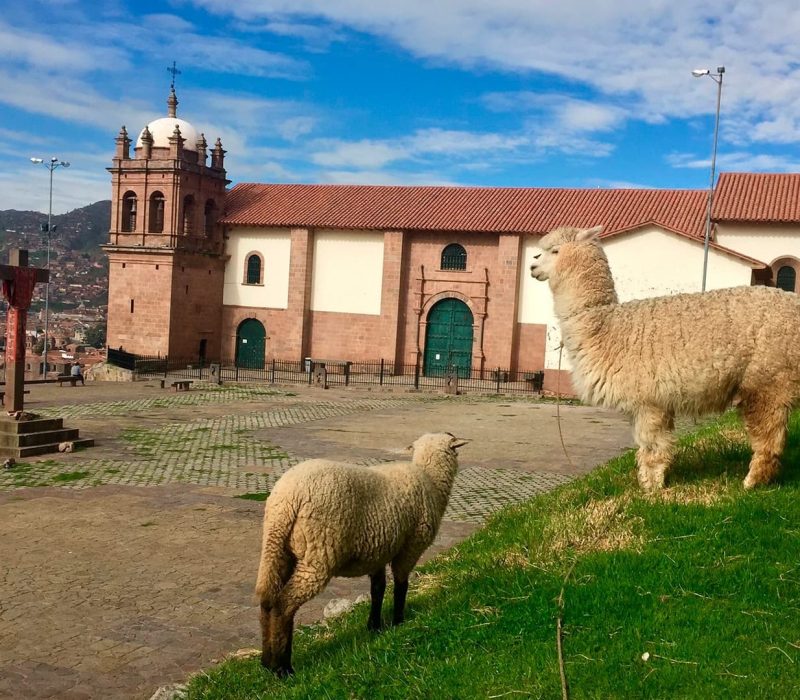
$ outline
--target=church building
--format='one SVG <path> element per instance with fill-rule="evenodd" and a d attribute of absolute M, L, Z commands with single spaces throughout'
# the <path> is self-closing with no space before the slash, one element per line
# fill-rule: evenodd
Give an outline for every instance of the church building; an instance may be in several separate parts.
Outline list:
<path fill-rule="evenodd" d="M 167 115 L 143 127 L 133 146 L 124 126 L 118 134 L 112 168 L 112 218 L 107 253 L 109 257 L 108 346 L 137 354 L 234 363 L 259 368 L 272 359 L 299 360 L 308 357 L 357 362 L 383 359 L 392 364 L 419 365 L 424 374 L 437 374 L 454 365 L 462 373 L 500 368 L 529 371 L 545 370 L 545 387 L 554 386 L 560 338 L 548 286 L 531 278 L 528 270 L 541 236 L 558 225 L 604 226 L 604 245 L 621 300 L 701 290 L 708 191 L 696 190 L 377 186 L 238 183 L 229 190 L 220 139 L 212 148 L 190 123 L 177 117 L 177 97 L 171 90 Z M 706 288 L 769 283 L 795 292 L 800 264 L 800 174 L 722 173 L 715 190 Z"/>

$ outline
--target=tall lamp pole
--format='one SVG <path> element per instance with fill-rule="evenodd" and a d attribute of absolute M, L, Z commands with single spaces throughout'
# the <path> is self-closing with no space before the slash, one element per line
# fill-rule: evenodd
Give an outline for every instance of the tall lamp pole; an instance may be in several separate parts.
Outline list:
<path fill-rule="evenodd" d="M 712 209 L 714 184 L 720 113 L 721 97 L 723 78 L 725 71 L 725 66 L 719 66 L 714 74 L 708 69 L 696 69 L 691 72 L 694 77 L 708 76 L 717 83 L 717 93 L 716 110 L 711 167 L 711 173 L 707 203 L 705 227 L 702 284 L 702 291 L 706 291 L 706 286 Z"/>
<path fill-rule="evenodd" d="M 47 227 L 46 262 L 46 268 L 49 273 L 50 265 L 50 240 L 52 229 L 52 210 L 53 188 L 53 173 L 58 167 L 62 167 L 66 168 L 70 166 L 70 162 L 62 161 L 54 156 L 47 161 L 34 157 L 30 158 L 31 162 L 36 165 L 41 164 L 45 166 L 49 171 L 49 203 Z M 45 334 L 43 350 L 44 366 L 44 378 L 46 378 L 49 366 L 48 361 L 49 313 L 49 276 L 48 281 L 45 285 Z"/>

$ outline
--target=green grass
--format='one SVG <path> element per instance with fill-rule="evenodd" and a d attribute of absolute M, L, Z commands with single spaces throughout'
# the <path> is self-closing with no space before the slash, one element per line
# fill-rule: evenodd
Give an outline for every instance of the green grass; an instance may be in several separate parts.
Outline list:
<path fill-rule="evenodd" d="M 250 492 L 234 496 L 236 498 L 248 500 L 259 501 L 266 501 L 267 497 L 269 496 L 269 492 Z"/>
<path fill-rule="evenodd" d="M 501 512 L 472 537 L 424 567 L 410 586 L 407 623 L 374 636 L 366 632 L 366 604 L 325 627 L 301 628 L 295 635 L 294 660 L 297 676 L 282 682 L 260 668 L 257 657 L 232 659 L 190 679 L 189 698 L 561 698 L 555 635 L 558 596 L 569 568 L 575 563 L 564 594 L 564 656 L 571 698 L 800 698 L 800 415 L 793 416 L 780 484 L 748 493 L 741 486 L 750 454 L 737 420 L 730 415 L 682 440 L 668 490 L 655 496 L 644 496 L 635 485 L 633 453 L 628 453 L 564 488 Z M 255 608 L 252 623 L 255 636 L 258 626 Z"/>
<path fill-rule="evenodd" d="M 55 475 L 52 479 L 55 483 L 69 482 L 81 480 L 90 475 L 90 471 L 74 471 L 72 472 L 66 472 Z"/>

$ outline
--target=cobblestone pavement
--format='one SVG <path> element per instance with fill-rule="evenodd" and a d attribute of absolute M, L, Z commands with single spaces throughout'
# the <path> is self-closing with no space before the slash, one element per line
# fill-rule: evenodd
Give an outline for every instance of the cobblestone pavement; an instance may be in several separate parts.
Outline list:
<path fill-rule="evenodd" d="M 617 415 L 585 408 L 561 409 L 564 426 L 573 437 L 572 467 L 557 447 L 553 406 L 531 402 L 352 391 L 325 392 L 304 388 L 278 391 L 261 386 L 225 387 L 198 384 L 189 392 L 177 394 L 148 387 L 125 387 L 126 400 L 91 400 L 92 387 L 79 394 L 32 387 L 29 411 L 59 417 L 99 441 L 95 449 L 23 462 L 0 476 L 0 698 L 145 698 L 163 683 L 179 681 L 232 649 L 257 645 L 257 620 L 250 595 L 258 556 L 262 504 L 230 496 L 267 491 L 285 470 L 301 459 L 323 455 L 376 465 L 404 454 L 403 446 L 426 430 L 448 429 L 473 441 L 462 450 L 461 467 L 439 536 L 427 557 L 464 539 L 494 510 L 564 483 L 627 446 L 629 429 Z M 299 622 L 316 622 L 328 600 L 369 592 L 366 580 L 336 578 L 324 593 L 301 609 Z M 111 389 L 95 390 L 106 399 Z"/>

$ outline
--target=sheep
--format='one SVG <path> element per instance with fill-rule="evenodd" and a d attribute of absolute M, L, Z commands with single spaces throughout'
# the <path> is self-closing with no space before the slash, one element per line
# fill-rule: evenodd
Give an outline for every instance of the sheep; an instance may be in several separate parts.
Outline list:
<path fill-rule="evenodd" d="M 644 491 L 661 489 L 674 452 L 674 418 L 677 413 L 692 416 L 722 411 L 734 403 L 741 412 L 753 452 L 744 486 L 749 489 L 770 482 L 777 476 L 786 436 L 789 411 L 800 393 L 800 296 L 777 289 L 762 287 L 739 287 L 699 293 L 688 293 L 619 303 L 607 259 L 598 239 L 603 227 L 584 229 L 562 227 L 545 235 L 530 270 L 533 277 L 549 283 L 562 333 L 563 346 L 572 365 L 573 382 L 582 401 L 620 409 L 632 416 L 637 452 L 638 480 Z"/>
<path fill-rule="evenodd" d="M 386 584 L 386 564 L 390 562 L 394 579 L 393 625 L 403 623 L 409 575 L 424 551 L 433 542 L 446 507 L 458 466 L 456 450 L 466 443 L 448 433 L 424 434 L 412 444 L 412 462 L 395 462 L 366 468 L 320 459 L 307 460 L 291 468 L 279 479 L 265 504 L 262 550 L 256 586 L 262 634 L 262 665 L 282 677 L 293 673 L 291 651 L 294 617 L 300 606 L 322 591 L 333 576 L 353 577 L 370 575 L 371 608 L 367 628 L 373 632 L 381 628 L 381 610 Z"/>

